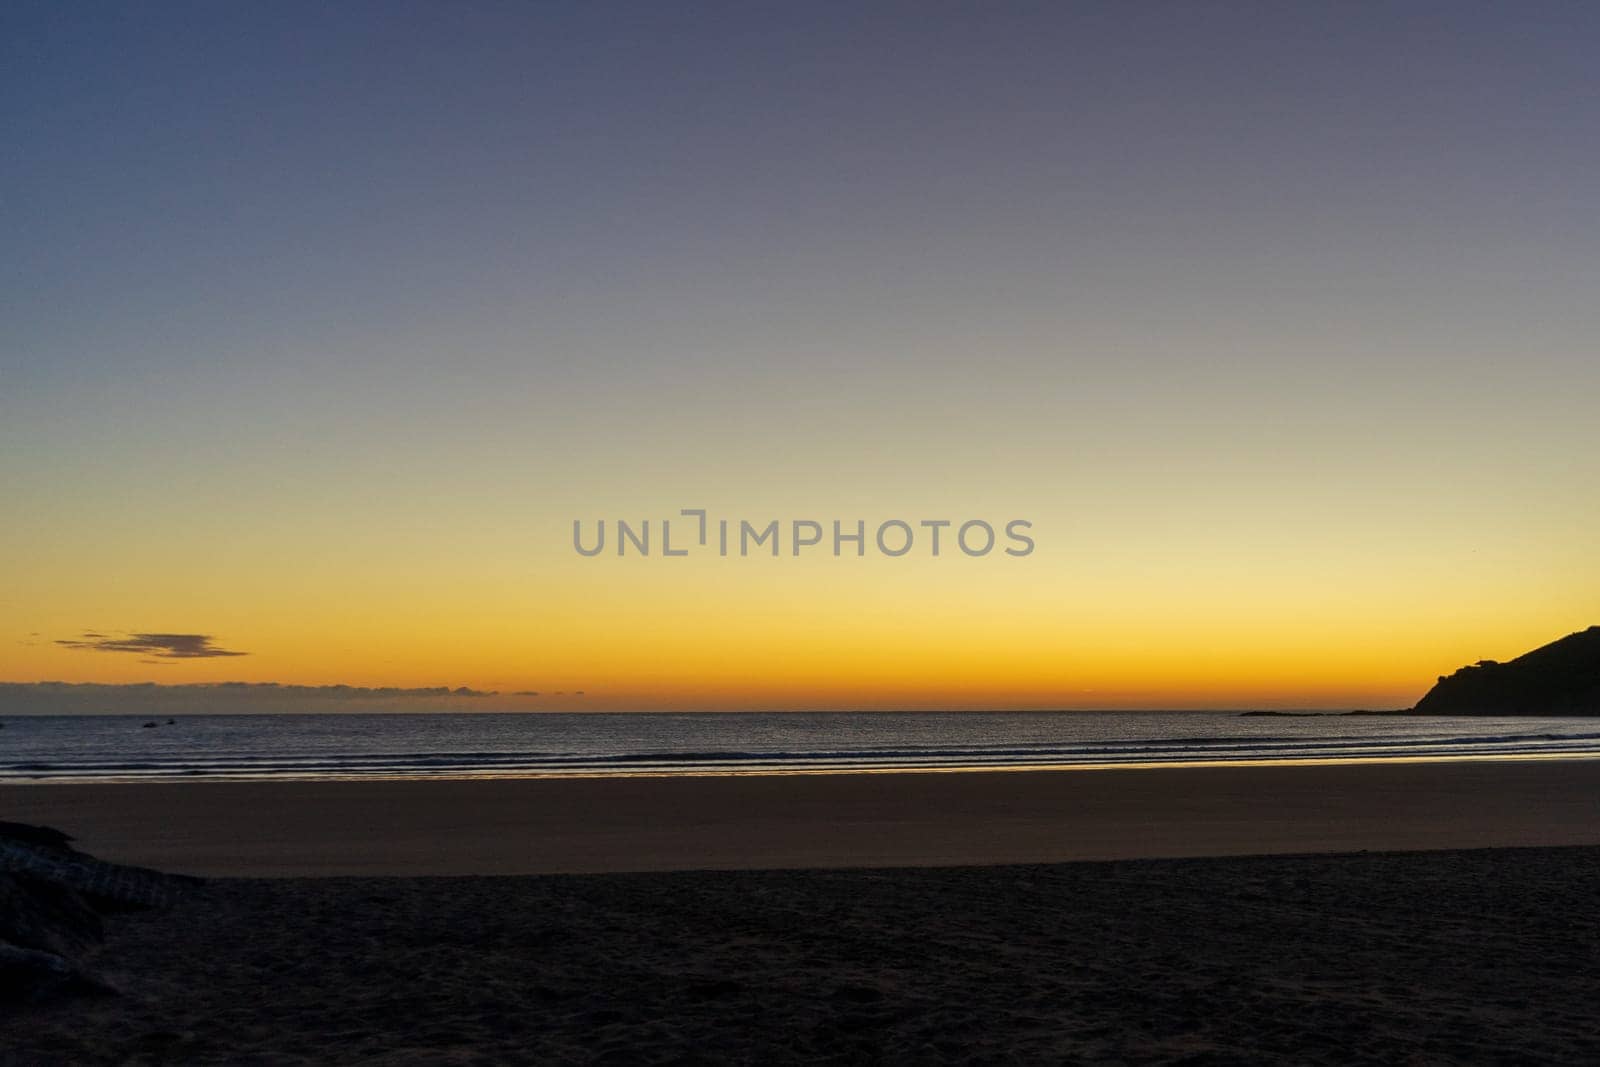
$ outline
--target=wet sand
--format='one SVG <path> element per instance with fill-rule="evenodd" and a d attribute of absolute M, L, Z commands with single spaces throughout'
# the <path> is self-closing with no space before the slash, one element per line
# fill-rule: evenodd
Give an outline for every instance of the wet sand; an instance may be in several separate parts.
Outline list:
<path fill-rule="evenodd" d="M 716 869 L 884 867 L 1057 862 L 1080 860 L 1587 844 L 1600 846 L 1600 759 L 1056 771 L 540 780 L 196 783 L 0 786 L 0 818 L 59 826 L 74 832 L 82 849 L 106 859 L 210 876 L 283 877 L 330 875 L 491 875 Z"/>

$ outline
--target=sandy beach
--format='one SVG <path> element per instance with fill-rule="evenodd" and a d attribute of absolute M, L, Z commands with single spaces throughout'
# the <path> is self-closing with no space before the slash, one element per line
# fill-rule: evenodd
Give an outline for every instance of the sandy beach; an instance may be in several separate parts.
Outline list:
<path fill-rule="evenodd" d="M 679 870 L 928 866 L 1263 854 L 1600 844 L 1600 760 L 1495 761 L 1066 771 L 524 780 L 110 784 L 0 787 L 0 817 L 68 828 L 84 850 L 108 860 L 208 876 L 498 875 Z"/>
<path fill-rule="evenodd" d="M 503 878 L 343 878 L 212 881 L 171 912 L 128 915 L 112 923 L 101 969 L 121 996 L 63 1001 L 0 1020 L 5 1063 L 685 1063 L 689 1062 L 1576 1063 L 1600 1059 L 1600 848 L 1567 848 L 888 870 L 699 872 Z"/>
<path fill-rule="evenodd" d="M 5 1009 L 0 1063 L 1006 1062 L 1569 1063 L 1600 1058 L 1600 763 L 1574 760 L 1053 772 L 625 779 L 17 786 L 0 790 L 0 817 L 63 827 L 100 858 L 210 876 L 170 909 L 113 915 L 90 966 L 119 992 Z"/>

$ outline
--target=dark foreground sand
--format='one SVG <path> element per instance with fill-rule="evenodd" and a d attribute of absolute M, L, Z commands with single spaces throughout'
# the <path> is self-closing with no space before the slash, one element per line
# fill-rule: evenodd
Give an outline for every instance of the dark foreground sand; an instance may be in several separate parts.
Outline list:
<path fill-rule="evenodd" d="M 1600 848 L 1568 848 L 885 870 L 742 871 L 499 878 L 349 878 L 215 881 L 173 912 L 116 918 L 101 964 L 124 995 L 34 1009 L 0 1020 L 5 1063 L 704 1062 L 876 1061 L 1302 1063 L 1600 1063 Z"/>
<path fill-rule="evenodd" d="M 1600 844 L 1600 759 L 1039 772 L 614 779 L 0 786 L 0 818 L 59 826 L 77 835 L 80 847 L 104 859 L 208 876 L 469 875 L 712 869 L 926 866 L 1254 854 Z"/>

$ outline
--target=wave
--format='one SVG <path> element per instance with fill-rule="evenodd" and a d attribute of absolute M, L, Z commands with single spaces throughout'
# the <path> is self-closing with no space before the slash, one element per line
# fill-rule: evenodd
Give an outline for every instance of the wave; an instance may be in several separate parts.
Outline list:
<path fill-rule="evenodd" d="M 1590 740 L 1562 737 L 1538 743 L 1472 743 L 1470 739 L 1448 739 L 1429 744 L 1191 747 L 1139 746 L 1111 749 L 1050 749 L 991 752 L 935 750 L 794 752 L 741 751 L 647 754 L 571 755 L 528 758 L 505 754 L 475 758 L 452 755 L 349 756 L 316 758 L 250 757 L 215 759 L 31 762 L 0 765 L 0 778 L 146 778 L 176 775 L 227 778 L 421 777 L 451 774 L 502 776 L 589 773 L 692 773 L 710 770 L 804 770 L 1096 765 L 1187 762 L 1311 761 L 1342 758 L 1394 758 L 1472 754 L 1501 756 L 1591 752 L 1597 748 Z"/>
<path fill-rule="evenodd" d="M 309 716 L 252 722 L 233 717 L 190 716 L 181 730 L 128 732 L 126 718 L 56 717 L 11 722 L 0 758 L 0 781 L 190 778 L 322 778 L 717 773 L 1180 763 L 1600 754 L 1600 733 L 1554 720 L 1535 720 L 1525 730 L 1501 721 L 1363 721 L 1326 717 L 1301 720 L 1306 726 L 1254 734 L 1255 722 L 1228 716 L 1053 716 L 1043 713 L 1005 713 L 982 716 L 889 717 L 845 714 L 825 719 L 770 715 L 724 716 L 463 717 L 369 716 Z M 1213 733 L 1194 732 L 1201 722 Z"/>

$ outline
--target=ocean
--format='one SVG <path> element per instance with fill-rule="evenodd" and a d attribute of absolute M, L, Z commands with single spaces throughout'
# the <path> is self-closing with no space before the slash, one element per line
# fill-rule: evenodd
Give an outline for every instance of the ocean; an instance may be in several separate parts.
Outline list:
<path fill-rule="evenodd" d="M 1252 716 L 1214 712 L 1128 712 L 792 713 L 188 715 L 171 722 L 124 716 L 12 716 L 0 729 L 0 782 L 196 779 L 315 779 L 777 773 L 865 770 L 1079 767 L 1166 764 L 1600 756 L 1600 719 L 1462 718 L 1327 715 L 1308 717 Z"/>

